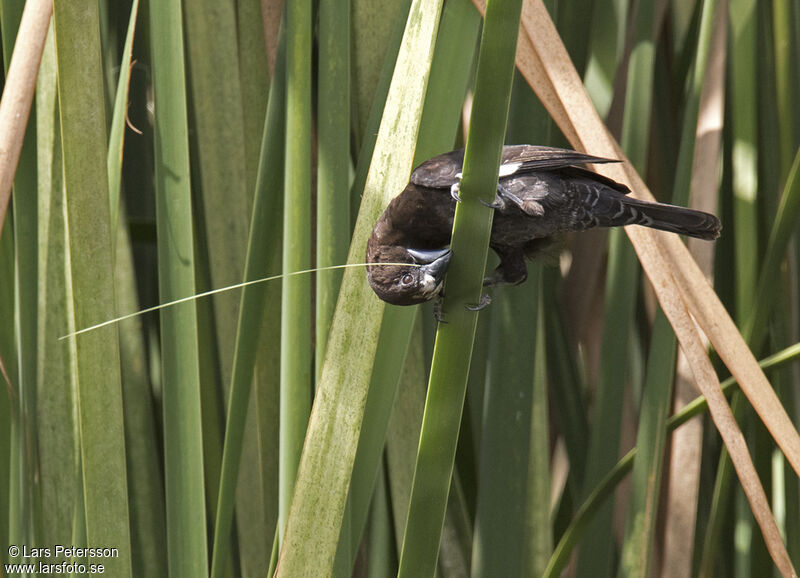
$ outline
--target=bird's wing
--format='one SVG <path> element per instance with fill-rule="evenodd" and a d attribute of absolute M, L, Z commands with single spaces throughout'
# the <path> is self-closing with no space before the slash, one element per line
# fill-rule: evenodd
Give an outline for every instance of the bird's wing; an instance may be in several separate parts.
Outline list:
<path fill-rule="evenodd" d="M 531 145 L 504 146 L 499 173 L 500 178 L 522 173 L 571 167 L 578 165 L 607 163 L 620 161 L 587 155 L 573 150 Z M 460 149 L 434 157 L 418 166 L 411 175 L 411 182 L 416 185 L 432 188 L 448 188 L 459 180 L 464 158 L 464 150 Z"/>
<path fill-rule="evenodd" d="M 505 146 L 502 155 L 499 176 L 504 177 L 516 174 L 541 170 L 556 169 L 576 166 L 587 164 L 595 164 L 619 162 L 618 160 L 593 156 L 571 150 L 550 147 L 530 145 Z"/>

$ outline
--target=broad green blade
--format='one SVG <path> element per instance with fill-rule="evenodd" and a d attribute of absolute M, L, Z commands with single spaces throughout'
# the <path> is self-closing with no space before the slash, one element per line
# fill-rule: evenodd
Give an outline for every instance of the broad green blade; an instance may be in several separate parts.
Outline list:
<path fill-rule="evenodd" d="M 311 261 L 311 113 L 312 7 L 311 0 L 298 0 L 287 5 L 286 143 L 283 218 L 283 266 L 281 319 L 280 428 L 279 534 L 283 536 L 292 500 L 296 476 L 311 407 L 312 369 L 311 344 L 311 279 L 307 276 L 288 276 L 289 273 L 309 269 Z"/>
<path fill-rule="evenodd" d="M 59 336 L 73 330 L 72 298 L 66 279 L 68 262 L 60 131 L 57 97 L 57 74 L 54 36 L 51 29 L 44 52 L 37 87 L 36 106 L 39 245 L 39 286 L 38 377 L 38 437 L 42 490 L 42 511 L 47 513 L 42 537 L 49 544 L 72 543 L 72 525 L 77 513 L 77 493 L 84 490 L 78 486 L 79 448 L 74 375 L 72 369 L 73 344 L 57 340 Z M 51 556 L 46 562 L 60 564 L 57 557 Z"/>
<path fill-rule="evenodd" d="M 316 267 L 338 265 L 346 261 L 350 238 L 349 180 L 350 163 L 350 0 L 323 0 L 319 7 L 319 85 L 317 105 L 318 142 L 317 147 L 317 184 Z M 322 368 L 326 346 L 343 270 L 318 271 L 316 280 L 315 363 L 315 375 L 318 380 Z"/>
<path fill-rule="evenodd" d="M 83 328 L 113 317 L 115 312 L 107 163 L 107 148 L 97 2 L 91 0 L 84 2 L 56 2 L 54 9 L 64 176 L 68 221 L 70 281 L 73 293 L 75 328 Z M 74 338 L 76 354 L 78 415 L 85 501 L 86 544 L 112 544 L 119 548 L 119 557 L 104 559 L 106 570 L 116 576 L 131 576 L 131 557 L 119 353 L 117 327 L 109 326 Z"/>
<path fill-rule="evenodd" d="M 200 397 L 200 378 L 198 348 L 198 318 L 195 302 L 186 302 L 161 312 L 161 355 L 162 365 L 168 567 L 171 576 L 202 576 L 208 572 L 205 493 Z M 159 282 L 159 298 L 163 302 L 195 294 L 195 280 L 193 229 L 189 166 L 188 134 L 181 4 L 180 0 L 167 0 L 150 5 L 150 28 L 152 45 L 155 122 L 155 157 Z"/>

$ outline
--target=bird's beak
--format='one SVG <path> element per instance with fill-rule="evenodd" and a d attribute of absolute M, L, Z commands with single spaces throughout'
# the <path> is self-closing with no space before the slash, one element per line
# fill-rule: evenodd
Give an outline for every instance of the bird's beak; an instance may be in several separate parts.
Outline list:
<path fill-rule="evenodd" d="M 449 249 L 425 251 L 421 251 L 412 249 L 408 249 L 409 254 L 414 258 L 416 262 L 424 267 L 426 274 L 430 275 L 438 281 L 442 279 L 447 270 L 452 254 Z"/>
<path fill-rule="evenodd" d="M 451 253 L 450 248 L 438 250 L 423 250 L 407 249 L 407 251 L 414 259 L 417 264 L 427 265 L 428 264 L 432 264 L 437 261 L 444 258 L 446 260 L 445 267 L 449 261 Z"/>

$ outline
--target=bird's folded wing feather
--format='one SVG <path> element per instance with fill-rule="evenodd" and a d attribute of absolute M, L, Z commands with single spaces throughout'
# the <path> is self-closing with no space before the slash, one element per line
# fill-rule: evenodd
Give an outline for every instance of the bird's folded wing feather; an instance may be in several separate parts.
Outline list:
<path fill-rule="evenodd" d="M 540 170 L 549 170 L 587 164 L 618 162 L 617 160 L 597 157 L 566 149 L 532 145 L 512 145 L 503 148 L 499 177 L 506 177 L 511 175 Z M 432 188 L 448 188 L 459 180 L 464 158 L 464 150 L 462 149 L 440 155 L 425 162 L 415 169 L 411 177 L 411 182 L 416 185 Z"/>
<path fill-rule="evenodd" d="M 539 170 L 555 169 L 587 164 L 595 164 L 619 162 L 618 160 L 593 156 L 571 150 L 550 147 L 530 145 L 505 146 L 502 155 L 500 172 L 501 176 Z"/>

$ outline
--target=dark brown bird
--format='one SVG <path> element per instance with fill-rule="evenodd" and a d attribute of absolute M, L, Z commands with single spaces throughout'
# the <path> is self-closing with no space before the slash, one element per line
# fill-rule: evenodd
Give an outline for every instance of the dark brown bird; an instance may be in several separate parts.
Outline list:
<path fill-rule="evenodd" d="M 708 240 L 717 239 L 721 229 L 720 221 L 714 215 L 682 207 L 645 201 L 630 197 L 628 187 L 580 166 L 619 161 L 596 157 L 570 150 L 528 145 L 504 146 L 499 173 L 499 182 L 494 202 L 490 206 L 495 209 L 489 245 L 500 257 L 500 263 L 492 275 L 483 281 L 486 286 L 522 283 L 527 277 L 526 260 L 534 257 L 564 233 L 598 227 L 639 225 Z M 427 301 L 439 294 L 450 259 L 449 246 L 465 151 L 457 150 L 434 157 L 415 169 L 405 190 L 392 200 L 376 224 L 367 246 L 367 263 L 406 263 L 410 265 L 367 266 L 367 274 L 371 287 L 382 300 L 395 305 L 412 305 Z"/>

